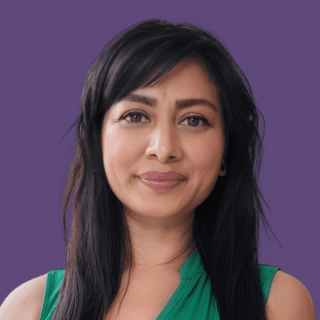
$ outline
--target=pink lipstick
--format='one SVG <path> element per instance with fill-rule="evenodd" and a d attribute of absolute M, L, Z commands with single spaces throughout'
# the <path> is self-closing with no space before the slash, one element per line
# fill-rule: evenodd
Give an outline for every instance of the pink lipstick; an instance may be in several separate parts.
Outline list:
<path fill-rule="evenodd" d="M 186 177 L 183 175 L 177 172 L 173 171 L 162 172 L 158 171 L 149 171 L 151 172 L 146 172 L 140 175 L 138 175 L 140 178 L 148 180 L 165 181 L 171 181 L 184 180 Z"/>
<path fill-rule="evenodd" d="M 175 187 L 180 184 L 181 184 L 182 180 L 161 181 L 149 180 L 138 177 L 144 184 L 153 189 L 156 191 L 167 191 Z"/>

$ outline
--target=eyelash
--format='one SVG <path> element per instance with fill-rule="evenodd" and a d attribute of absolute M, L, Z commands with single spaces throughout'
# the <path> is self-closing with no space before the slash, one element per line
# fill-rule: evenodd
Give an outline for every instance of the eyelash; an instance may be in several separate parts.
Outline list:
<path fill-rule="evenodd" d="M 205 125 L 199 126 L 190 126 L 188 127 L 196 128 L 200 128 L 206 126 L 210 126 L 210 125 L 207 119 L 203 117 L 194 115 L 192 115 L 184 119 L 185 120 L 192 118 L 201 120 L 204 124 Z M 124 120 L 131 115 L 137 114 L 147 118 L 145 115 L 139 112 L 131 112 L 122 116 L 119 120 Z M 126 121 L 130 124 L 141 124 L 141 122 L 130 122 Z"/>

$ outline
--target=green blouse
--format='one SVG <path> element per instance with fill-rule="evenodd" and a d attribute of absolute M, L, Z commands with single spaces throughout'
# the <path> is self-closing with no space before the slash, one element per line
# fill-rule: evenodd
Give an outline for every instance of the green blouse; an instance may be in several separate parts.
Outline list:
<path fill-rule="evenodd" d="M 203 320 L 207 319 L 220 320 L 215 299 L 211 299 L 211 285 L 209 280 L 205 282 L 206 276 L 206 272 L 202 263 L 198 252 L 194 251 L 180 268 L 180 275 L 181 281 L 178 287 L 156 320 L 168 320 L 172 319 L 177 320 L 181 319 Z M 41 313 L 40 320 L 51 320 L 59 297 L 59 292 L 64 276 L 65 269 L 56 269 L 48 272 L 46 287 Z M 281 268 L 273 266 L 259 264 L 260 278 L 264 300 L 267 301 L 272 281 L 275 274 Z"/>

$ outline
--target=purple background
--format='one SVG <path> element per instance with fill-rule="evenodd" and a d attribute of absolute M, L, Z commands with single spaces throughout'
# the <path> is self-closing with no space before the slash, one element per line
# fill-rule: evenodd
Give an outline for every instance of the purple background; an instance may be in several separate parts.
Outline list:
<path fill-rule="evenodd" d="M 251 84 L 260 109 L 266 119 L 265 149 L 259 182 L 264 196 L 272 212 L 264 206 L 269 223 L 285 250 L 282 250 L 270 231 L 270 244 L 265 231 L 261 227 L 260 263 L 281 267 L 282 271 L 294 276 L 304 284 L 312 295 L 316 311 L 320 312 L 319 247 L 319 133 L 320 114 L 319 109 L 319 5 L 314 1 L 301 1 L 297 3 L 276 1 L 272 4 L 260 4 L 249 2 L 216 4 L 212 1 L 154 1 L 84 2 L 51 2 L 13 1 L 9 4 L 2 2 L 0 10 L 1 52 L 0 66 L 1 94 L 1 164 L 0 241 L 1 247 L 0 280 L 0 304 L 14 288 L 27 281 L 55 269 L 65 269 L 66 259 L 62 226 L 62 199 L 64 178 L 74 156 L 75 126 L 59 145 L 60 140 L 78 116 L 82 89 L 89 65 L 98 55 L 109 40 L 122 30 L 142 20 L 154 18 L 165 19 L 175 23 L 184 21 L 193 23 L 218 35 L 241 67 Z"/>

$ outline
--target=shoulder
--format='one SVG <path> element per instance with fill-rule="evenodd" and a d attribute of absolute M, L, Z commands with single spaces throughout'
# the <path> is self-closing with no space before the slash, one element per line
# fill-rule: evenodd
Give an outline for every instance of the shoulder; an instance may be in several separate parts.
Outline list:
<path fill-rule="evenodd" d="M 24 320 L 26 319 L 31 320 L 40 318 L 41 309 L 44 296 L 47 276 L 47 273 L 38 277 L 32 279 L 22 284 L 16 288 L 9 294 L 0 307 L 0 320 L 10 319 L 11 320 Z"/>
<path fill-rule="evenodd" d="M 279 270 L 275 274 L 274 278 L 271 285 L 269 296 L 267 301 L 266 310 L 268 320 L 278 320 L 282 319 L 299 320 L 315 320 L 315 312 L 312 298 L 307 288 L 299 280 L 292 276 Z"/>

